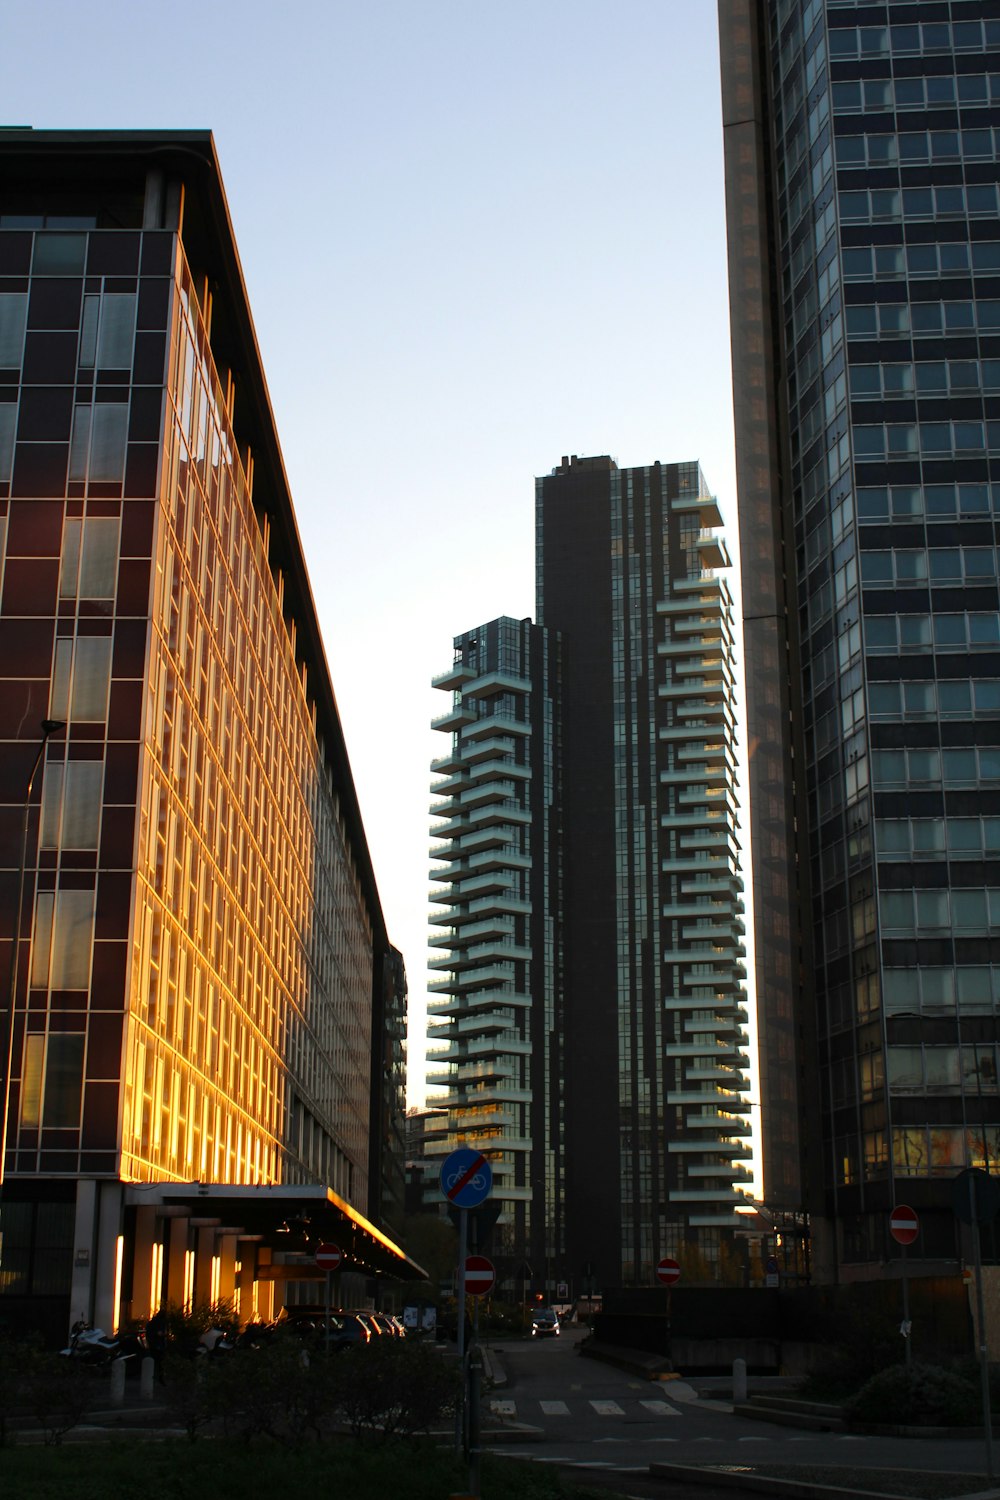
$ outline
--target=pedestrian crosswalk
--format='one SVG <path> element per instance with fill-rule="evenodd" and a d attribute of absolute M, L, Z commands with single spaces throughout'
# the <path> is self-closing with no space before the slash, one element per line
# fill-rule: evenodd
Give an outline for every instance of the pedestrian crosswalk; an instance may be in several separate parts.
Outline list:
<path fill-rule="evenodd" d="M 494 1416 L 499 1419 L 529 1421 L 541 1415 L 548 1417 L 591 1415 L 603 1418 L 628 1418 L 646 1420 L 652 1418 L 675 1418 L 683 1415 L 678 1408 L 662 1399 L 645 1399 L 622 1402 L 608 1399 L 578 1399 L 572 1402 L 552 1399 L 544 1400 L 523 1399 L 519 1402 L 509 1398 L 493 1398 L 489 1405 Z"/>

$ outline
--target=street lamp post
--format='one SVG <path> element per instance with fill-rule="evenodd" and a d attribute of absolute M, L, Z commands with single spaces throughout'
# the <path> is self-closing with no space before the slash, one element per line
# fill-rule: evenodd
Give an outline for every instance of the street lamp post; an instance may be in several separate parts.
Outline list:
<path fill-rule="evenodd" d="M 23 799 L 20 861 L 14 918 L 7 1004 L 4 1016 L 2 1039 L 0 1043 L 0 1064 L 3 1068 L 0 1084 L 0 1098 L 2 1105 L 0 1116 L 0 1193 L 3 1185 L 7 1142 L 13 1056 L 14 1025 L 24 898 L 26 880 L 29 815 L 35 779 L 42 763 L 49 738 L 66 727 L 64 721 L 45 718 L 41 722 L 42 736 L 27 780 Z"/>

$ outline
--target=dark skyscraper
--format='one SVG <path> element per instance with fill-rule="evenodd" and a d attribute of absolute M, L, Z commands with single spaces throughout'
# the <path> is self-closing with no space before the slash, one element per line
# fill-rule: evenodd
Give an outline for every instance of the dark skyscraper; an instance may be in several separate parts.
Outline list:
<path fill-rule="evenodd" d="M 994 3 L 864 4 L 816 0 L 720 0 L 738 478 L 743 575 L 766 1198 L 812 1209 L 817 1275 L 869 1275 L 889 1254 L 888 1211 L 901 1200 L 919 1211 L 923 1260 L 945 1262 L 958 1254 L 950 1181 L 962 1168 L 1000 1166 L 997 1011 L 1000 1003 L 1000 623 L 997 586 L 997 519 L 1000 514 L 1000 169 L 1000 12 Z"/>
<path fill-rule="evenodd" d="M 696 463 L 620 469 L 610 458 L 571 458 L 536 483 L 537 612 L 539 623 L 562 638 L 562 803 L 566 972 L 563 1037 L 567 1244 L 577 1285 L 650 1284 L 657 1259 L 695 1246 L 711 1265 L 738 1219 L 739 1185 L 748 1180 L 748 1145 L 742 884 L 737 841 L 732 602 L 722 572 L 729 562 L 715 529 L 722 520 Z"/>

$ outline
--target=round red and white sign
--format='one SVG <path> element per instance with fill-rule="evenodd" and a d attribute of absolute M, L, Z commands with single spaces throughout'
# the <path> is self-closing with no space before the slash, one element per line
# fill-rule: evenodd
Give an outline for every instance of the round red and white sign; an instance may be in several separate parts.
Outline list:
<path fill-rule="evenodd" d="M 340 1267 L 343 1257 L 342 1250 L 334 1243 L 323 1243 L 316 1249 L 315 1256 L 316 1264 L 322 1269 L 329 1271 L 335 1271 Z"/>
<path fill-rule="evenodd" d="M 495 1282 L 495 1269 L 490 1260 L 482 1256 L 474 1255 L 467 1258 L 465 1264 L 465 1290 L 468 1295 L 479 1297 L 488 1295 L 493 1289 Z"/>
<path fill-rule="evenodd" d="M 667 1286 L 672 1286 L 679 1280 L 681 1273 L 680 1264 L 675 1260 L 665 1256 L 658 1263 L 656 1267 L 656 1276 L 661 1283 Z"/>
<path fill-rule="evenodd" d="M 919 1223 L 917 1215 L 908 1205 L 897 1205 L 892 1211 L 890 1218 L 890 1233 L 897 1242 L 903 1245 L 909 1245 L 916 1240 L 919 1230 Z"/>

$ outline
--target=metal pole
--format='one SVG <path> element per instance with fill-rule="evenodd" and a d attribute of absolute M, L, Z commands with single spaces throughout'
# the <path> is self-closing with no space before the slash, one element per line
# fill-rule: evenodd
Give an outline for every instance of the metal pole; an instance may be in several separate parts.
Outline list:
<path fill-rule="evenodd" d="M 970 1216 L 973 1239 L 977 1295 L 977 1312 L 983 1418 L 987 1475 L 991 1482 L 995 1476 L 994 1469 L 988 1359 L 981 1253 L 977 1197 L 975 1187 L 975 1179 L 971 1171 L 968 1178 L 970 1207 Z"/>
<path fill-rule="evenodd" d="M 909 1306 L 908 1271 L 907 1258 L 907 1247 L 904 1243 L 901 1247 L 902 1271 L 903 1325 L 903 1331 L 905 1351 L 904 1364 L 909 1367 L 911 1361 L 911 1324 Z"/>
<path fill-rule="evenodd" d="M 0 1190 L 3 1184 L 7 1141 L 13 1058 L 14 1028 L 20 948 L 23 922 L 23 909 L 26 880 L 29 815 L 34 782 L 45 753 L 45 749 L 50 736 L 65 728 L 65 721 L 45 719 L 41 723 L 42 736 L 27 780 L 22 807 L 21 851 L 9 973 L 8 999 L 4 1020 L 3 1040 L 0 1044 L 0 1063 L 4 1069 L 0 1086 L 2 1112 L 0 1116 Z M 0 1254 L 2 1254 L 2 1239 L 0 1239 Z"/>
<path fill-rule="evenodd" d="M 462 1377 L 456 1412 L 456 1425 L 455 1448 L 456 1453 L 462 1452 L 464 1444 L 465 1394 L 466 1373 L 464 1360 L 465 1346 L 465 1264 L 467 1257 L 468 1229 L 468 1211 L 464 1207 L 459 1209 L 458 1295 L 457 1300 L 457 1347 Z"/>
<path fill-rule="evenodd" d="M 325 1352 L 328 1357 L 330 1352 L 331 1330 L 332 1288 L 332 1271 L 327 1268 L 325 1281 Z"/>

